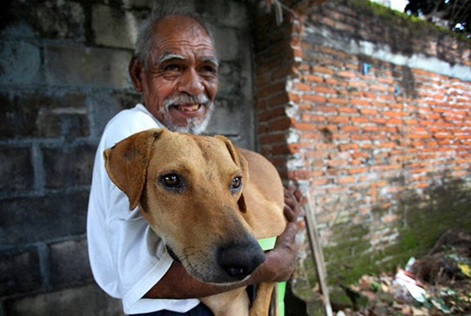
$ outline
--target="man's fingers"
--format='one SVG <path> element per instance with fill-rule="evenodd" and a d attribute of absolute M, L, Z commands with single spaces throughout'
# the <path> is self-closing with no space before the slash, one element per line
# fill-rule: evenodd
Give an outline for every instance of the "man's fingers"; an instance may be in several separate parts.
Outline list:
<path fill-rule="evenodd" d="M 292 193 L 287 189 L 285 187 L 284 192 L 284 204 L 285 202 L 284 210 L 284 214 L 287 220 L 290 222 L 296 219 L 297 215 L 297 209 L 296 211 L 297 206 L 297 202 L 295 197 L 293 193 Z"/>

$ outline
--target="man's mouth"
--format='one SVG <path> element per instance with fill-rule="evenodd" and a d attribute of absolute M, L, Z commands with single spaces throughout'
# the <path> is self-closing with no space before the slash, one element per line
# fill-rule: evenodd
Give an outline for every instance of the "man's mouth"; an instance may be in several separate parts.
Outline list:
<path fill-rule="evenodd" d="M 171 106 L 182 112 L 195 112 L 199 110 L 202 105 L 200 104 L 186 104 L 182 105 L 177 105 Z"/>

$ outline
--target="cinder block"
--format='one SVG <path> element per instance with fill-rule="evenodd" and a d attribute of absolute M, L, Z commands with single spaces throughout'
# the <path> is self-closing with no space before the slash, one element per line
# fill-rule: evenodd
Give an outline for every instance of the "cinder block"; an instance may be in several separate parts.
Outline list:
<path fill-rule="evenodd" d="M 43 316 L 47 315 L 88 316 L 123 316 L 122 307 L 121 302 L 108 296 L 94 284 L 86 285 L 54 292 L 39 294 L 35 296 L 8 299 L 4 301 L 4 310 L 6 315 L 17 316 Z"/>
<path fill-rule="evenodd" d="M 39 258 L 35 247 L 30 247 L 29 248 L 17 251 L 4 251 L 0 252 L 0 296 L 2 297 L 14 294 L 36 291 L 41 288 L 41 278 L 39 264 Z"/>
<path fill-rule="evenodd" d="M 131 82 L 128 73 L 128 66 L 132 53 L 128 51 L 100 48 L 93 48 L 76 45 L 78 46 L 49 46 L 45 48 L 45 68 L 46 83 L 55 86 L 87 87 L 106 88 L 125 89 L 132 88 Z"/>
<path fill-rule="evenodd" d="M 92 28 L 94 35 L 95 43 L 99 45 L 114 47 L 119 47 L 133 49 L 135 44 L 139 27 L 143 18 L 142 12 L 125 11 L 105 5 L 98 4 L 93 6 L 92 13 Z"/>
<path fill-rule="evenodd" d="M 0 191 L 2 196 L 8 193 L 30 190 L 34 188 L 34 173 L 31 154 L 31 148 L 27 147 L 18 147 L 8 146 L 0 146 Z"/>
<path fill-rule="evenodd" d="M 196 12 L 196 7 L 195 0 L 175 0 L 173 1 L 154 1 L 154 7 L 157 12 L 165 11 L 167 12 L 171 12 L 177 10 L 177 11 L 188 12 Z M 139 0 L 124 0 L 125 2 L 128 1 L 134 2 L 137 1 L 141 1 Z"/>
<path fill-rule="evenodd" d="M 78 284 L 86 282 L 91 282 L 93 279 L 88 259 L 88 253 L 87 242 L 85 238 L 82 239 L 66 241 L 49 245 L 50 280 L 50 284 L 55 288 L 66 287 L 74 284 Z"/>
<path fill-rule="evenodd" d="M 247 11 L 247 7 L 246 3 L 241 2 L 237 1 L 215 1 L 207 2 L 203 1 L 198 9 L 202 12 L 202 16 L 213 24 L 217 27 L 224 26 L 239 28 L 243 27 L 247 25 L 246 21 L 248 20 Z"/>
<path fill-rule="evenodd" d="M 65 187 L 71 188 L 83 185 L 89 185 L 91 180 L 91 175 L 96 149 L 95 145 L 81 144 L 59 147 L 51 147 L 42 149 L 45 174 L 46 178 L 45 183 L 46 188 L 51 189 L 57 189 Z"/>
<path fill-rule="evenodd" d="M 45 242 L 71 236 L 84 234 L 86 227 L 86 218 L 88 202 L 88 190 L 67 190 L 68 192 L 55 194 L 51 193 L 46 196 L 40 197 L 22 197 L 6 199 L 1 201 L 0 223 L 2 224 L 2 232 L 0 235 L 0 244 L 4 247 L 18 247 L 22 245 L 40 242 Z"/>
<path fill-rule="evenodd" d="M 30 27 L 36 31 L 41 38 L 70 38 L 77 41 L 85 39 L 85 22 L 86 18 L 82 6 L 78 2 L 70 1 L 44 0 L 40 3 L 36 2 L 32 2 L 16 1 L 12 3 L 12 11 L 21 16 L 23 21 L 27 21 Z"/>
<path fill-rule="evenodd" d="M 134 93 L 126 93 L 122 92 L 111 95 L 106 92 L 97 92 L 88 96 L 87 100 L 87 104 L 90 110 L 90 115 L 92 131 L 92 135 L 97 139 L 101 136 L 105 126 L 112 117 L 118 112 L 123 109 L 134 107 L 137 103 L 142 102 L 142 98 L 140 94 Z"/>
<path fill-rule="evenodd" d="M 216 50 L 218 55 L 221 60 L 234 60 L 238 58 L 241 50 L 244 49 L 243 45 L 237 35 L 237 29 L 229 28 L 213 28 L 213 34 L 215 42 Z"/>
<path fill-rule="evenodd" d="M 151 9 L 151 6 L 149 5 L 153 4 L 147 0 L 122 0 L 123 7 L 126 8 L 147 8 Z"/>
<path fill-rule="evenodd" d="M 23 41 L 0 41 L 0 70 L 1 68 L 0 84 L 28 84 L 40 82 L 41 58 L 40 51 L 38 47 Z"/>
<path fill-rule="evenodd" d="M 215 134 L 238 135 L 241 131 L 241 120 L 243 116 L 241 112 L 234 113 L 229 104 L 231 102 L 228 100 L 223 100 L 219 98 L 216 104 L 216 109 L 206 131 L 211 134 Z"/>
<path fill-rule="evenodd" d="M 58 137 L 63 136 L 67 138 L 85 137 L 89 135 L 89 123 L 86 109 L 80 109 L 64 108 L 62 109 L 57 109 L 53 110 L 45 109 L 40 109 L 37 120 L 38 130 L 37 129 L 38 135 L 42 135 L 45 137 Z"/>
<path fill-rule="evenodd" d="M 5 111 L 0 111 L 0 119 L 2 123 L 0 126 L 0 138 L 15 139 L 22 137 L 53 137 L 51 138 L 63 137 L 67 138 L 88 136 L 90 132 L 87 113 L 87 108 L 85 102 L 85 94 L 75 93 L 69 93 L 62 95 L 48 95 L 39 91 L 30 93 L 24 92 L 19 92 L 0 95 L 0 103 Z"/>

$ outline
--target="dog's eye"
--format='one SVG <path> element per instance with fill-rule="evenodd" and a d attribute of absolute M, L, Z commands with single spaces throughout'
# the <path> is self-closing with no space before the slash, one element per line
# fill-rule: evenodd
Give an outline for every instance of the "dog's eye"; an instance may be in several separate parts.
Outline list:
<path fill-rule="evenodd" d="M 180 190 L 183 189 L 183 184 L 180 178 L 177 174 L 165 174 L 167 175 L 163 175 L 160 179 L 160 182 L 163 184 L 166 189 L 176 190 Z"/>
<path fill-rule="evenodd" d="M 237 191 L 241 188 L 242 184 L 242 179 L 239 175 L 238 177 L 235 177 L 232 181 L 231 186 L 231 190 L 233 191 Z"/>

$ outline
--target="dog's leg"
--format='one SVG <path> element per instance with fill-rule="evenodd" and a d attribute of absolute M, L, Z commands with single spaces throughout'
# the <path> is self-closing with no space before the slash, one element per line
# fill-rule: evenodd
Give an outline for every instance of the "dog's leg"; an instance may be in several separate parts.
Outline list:
<path fill-rule="evenodd" d="M 246 292 L 245 287 L 238 289 L 203 298 L 199 299 L 213 312 L 214 316 L 249 316 L 249 304 L 250 304 L 248 296 Z"/>
<path fill-rule="evenodd" d="M 269 313 L 270 304 L 272 295 L 274 289 L 275 283 L 262 283 L 257 285 L 257 292 L 255 300 L 252 305 L 250 309 L 250 316 L 267 316 Z"/>

